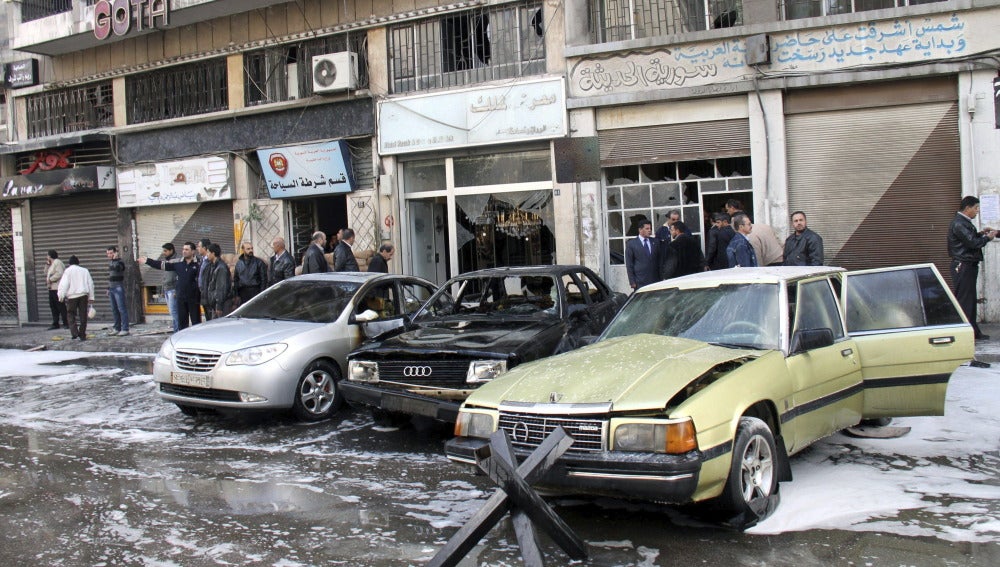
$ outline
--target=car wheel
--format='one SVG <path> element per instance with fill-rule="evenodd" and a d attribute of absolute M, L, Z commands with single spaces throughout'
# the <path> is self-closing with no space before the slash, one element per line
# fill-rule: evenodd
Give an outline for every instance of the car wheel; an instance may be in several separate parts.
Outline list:
<path fill-rule="evenodd" d="M 740 527 L 747 527 L 768 515 L 775 505 L 773 497 L 777 494 L 778 478 L 778 454 L 772 432 L 766 423 L 759 419 L 751 417 L 741 417 L 732 452 L 733 457 L 729 477 L 719 503 L 723 511 L 732 516 Z"/>
<path fill-rule="evenodd" d="M 337 385 L 341 377 L 339 370 L 331 363 L 324 361 L 316 361 L 306 368 L 298 382 L 294 399 L 292 411 L 296 418 L 305 421 L 317 421 L 329 418 L 334 413 L 339 410 L 343 403 L 343 399 L 338 390 Z"/>
<path fill-rule="evenodd" d="M 187 416 L 194 416 L 198 415 L 198 408 L 188 405 L 177 403 L 176 405 L 183 414 Z"/>

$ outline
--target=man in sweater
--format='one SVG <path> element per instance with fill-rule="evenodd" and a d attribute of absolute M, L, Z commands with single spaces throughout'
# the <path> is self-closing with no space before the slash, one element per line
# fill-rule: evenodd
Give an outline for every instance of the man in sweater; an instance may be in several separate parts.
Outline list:
<path fill-rule="evenodd" d="M 68 315 L 68 326 L 70 330 L 72 339 L 87 340 L 87 333 L 88 309 L 90 304 L 94 299 L 94 284 L 90 273 L 87 269 L 80 266 L 78 258 L 74 255 L 68 259 L 69 266 L 65 270 L 59 282 L 57 296 L 59 300 L 65 302 Z"/>
<path fill-rule="evenodd" d="M 52 324 L 47 330 L 59 329 L 60 319 L 67 329 L 69 326 L 66 305 L 58 299 L 58 288 L 60 280 L 65 270 L 65 267 L 62 261 L 58 259 L 58 252 L 54 249 L 48 251 L 46 260 L 47 266 L 46 277 L 49 299 L 50 310 L 52 315 Z"/>

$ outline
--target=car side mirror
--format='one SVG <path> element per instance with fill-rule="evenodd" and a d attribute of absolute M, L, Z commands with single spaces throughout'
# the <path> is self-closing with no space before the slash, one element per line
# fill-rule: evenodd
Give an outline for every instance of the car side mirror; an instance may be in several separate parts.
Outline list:
<path fill-rule="evenodd" d="M 834 344 L 834 340 L 833 331 L 828 328 L 820 328 L 818 329 L 810 329 L 800 330 L 794 333 L 790 347 L 790 354 L 796 354 L 819 348 L 830 346 Z"/>
<path fill-rule="evenodd" d="M 377 320 L 379 317 L 378 313 L 373 310 L 369 309 L 356 315 L 355 321 L 359 323 L 366 323 L 372 321 Z"/>

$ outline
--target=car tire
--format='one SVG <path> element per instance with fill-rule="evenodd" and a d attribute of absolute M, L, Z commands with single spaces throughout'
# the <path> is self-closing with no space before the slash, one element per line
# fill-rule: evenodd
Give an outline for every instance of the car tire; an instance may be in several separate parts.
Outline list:
<path fill-rule="evenodd" d="M 315 361 L 305 369 L 297 383 L 292 410 L 293 416 L 302 421 L 318 421 L 327 419 L 340 409 L 343 404 L 343 398 L 339 392 L 338 385 L 341 378 L 339 369 L 332 363 L 325 361 Z"/>
<path fill-rule="evenodd" d="M 199 412 L 198 408 L 189 405 L 177 403 L 176 405 L 181 412 L 183 414 L 187 416 L 197 416 Z"/>
<path fill-rule="evenodd" d="M 718 501 L 718 509 L 729 517 L 729 522 L 742 529 L 752 525 L 769 514 L 776 504 L 779 469 L 779 454 L 776 448 L 773 433 L 764 421 L 753 417 L 741 417 L 734 442 L 729 477 L 723 492 Z"/>

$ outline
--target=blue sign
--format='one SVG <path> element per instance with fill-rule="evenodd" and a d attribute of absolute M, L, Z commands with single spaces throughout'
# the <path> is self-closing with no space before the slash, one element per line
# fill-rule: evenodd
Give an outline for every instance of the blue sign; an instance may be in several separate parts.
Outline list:
<path fill-rule="evenodd" d="M 348 145 L 344 140 L 257 150 L 258 157 L 271 199 L 279 199 L 348 193 L 355 190 Z"/>

